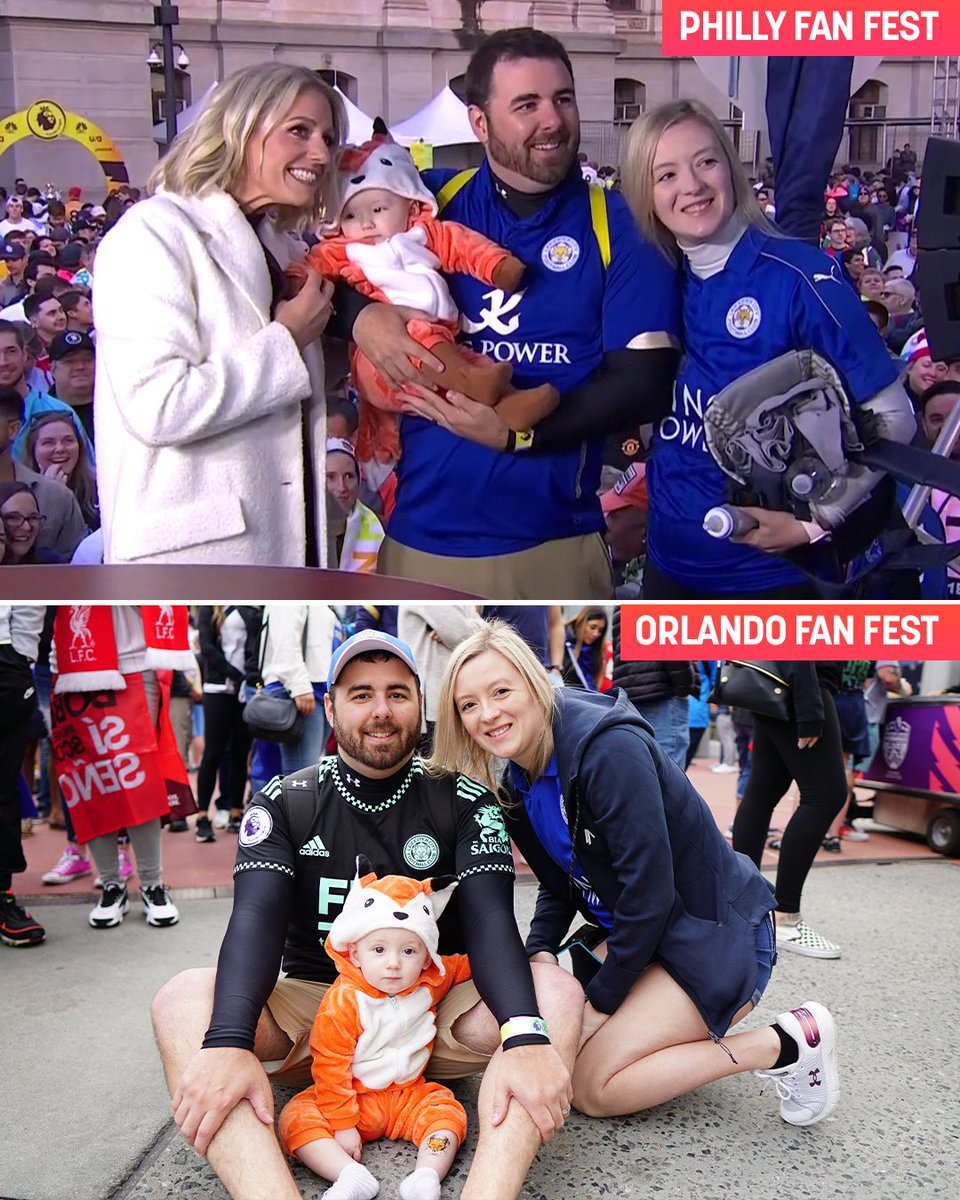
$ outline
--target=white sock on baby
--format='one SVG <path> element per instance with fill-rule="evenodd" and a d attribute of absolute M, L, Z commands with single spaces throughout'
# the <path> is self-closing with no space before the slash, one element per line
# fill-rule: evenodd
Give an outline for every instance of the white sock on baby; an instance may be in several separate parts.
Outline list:
<path fill-rule="evenodd" d="M 424 1167 L 416 1170 L 402 1181 L 399 1188 L 400 1200 L 440 1200 L 441 1192 L 440 1180 L 436 1171 L 429 1167 Z"/>
<path fill-rule="evenodd" d="M 379 1191 L 379 1183 L 367 1168 L 360 1163 L 352 1162 L 343 1168 L 334 1184 L 324 1194 L 324 1200 L 373 1200 Z"/>

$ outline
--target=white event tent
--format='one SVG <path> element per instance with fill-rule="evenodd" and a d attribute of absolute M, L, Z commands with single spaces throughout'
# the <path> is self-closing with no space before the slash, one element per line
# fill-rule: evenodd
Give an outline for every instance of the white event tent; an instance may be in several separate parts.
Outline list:
<path fill-rule="evenodd" d="M 196 120 L 206 105 L 213 92 L 218 85 L 215 80 L 206 90 L 199 99 L 176 114 L 176 128 L 178 134 L 190 127 Z M 155 124 L 153 128 L 153 140 L 162 146 L 166 141 L 166 121 Z"/>
<path fill-rule="evenodd" d="M 391 126 L 391 133 L 397 142 L 407 146 L 419 140 L 434 146 L 447 146 L 478 142 L 469 122 L 467 107 L 446 84 L 443 89 L 425 106 L 416 113 L 400 123 Z"/>
<path fill-rule="evenodd" d="M 348 124 L 344 141 L 352 145 L 360 145 L 372 138 L 373 128 L 373 119 L 356 106 L 338 87 L 334 87 L 342 102 L 348 119 Z"/>
<path fill-rule="evenodd" d="M 373 128 L 373 120 L 351 101 L 339 88 L 335 88 L 343 103 L 348 119 L 348 124 L 345 140 L 351 144 L 358 145 L 370 139 Z M 197 101 L 185 108 L 177 114 L 177 132 L 179 133 L 190 127 L 197 119 L 217 86 L 215 81 Z M 154 140 L 162 145 L 166 139 L 166 123 L 162 122 L 155 125 L 153 129 Z"/>

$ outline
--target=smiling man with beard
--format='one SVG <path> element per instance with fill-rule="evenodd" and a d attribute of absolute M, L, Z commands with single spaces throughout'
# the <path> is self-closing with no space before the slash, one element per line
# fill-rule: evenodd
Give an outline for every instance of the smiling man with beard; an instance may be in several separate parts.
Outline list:
<path fill-rule="evenodd" d="M 562 599 L 571 596 L 612 596 L 612 576 L 602 534 L 604 523 L 597 497 L 605 438 L 659 418 L 669 411 L 679 346 L 679 275 L 667 258 L 641 237 L 621 196 L 586 184 L 579 166 L 580 125 L 571 62 L 561 42 L 540 30 L 524 28 L 496 32 L 478 45 L 465 74 L 471 127 L 486 150 L 485 162 L 476 172 L 427 171 L 423 179 L 436 193 L 442 218 L 460 222 L 504 246 L 527 266 L 521 290 L 509 295 L 458 273 L 448 280 L 470 348 L 512 367 L 517 388 L 553 384 L 562 393 L 559 407 L 530 431 L 511 433 L 496 413 L 456 393 L 443 397 L 419 388 L 402 420 L 396 505 L 378 563 L 382 573 L 440 583 L 495 599 Z"/>
<path fill-rule="evenodd" d="M 169 981 L 153 1001 L 153 1019 L 179 1128 L 198 1153 L 205 1154 L 232 1196 L 296 1200 L 299 1194 L 273 1132 L 273 1082 L 301 1086 L 310 1079 L 309 1035 L 320 1000 L 337 973 L 322 944 L 342 908 L 362 854 L 379 875 L 397 873 L 422 879 L 449 874 L 460 880 L 457 892 L 440 923 L 442 953 L 467 952 L 474 980 L 455 986 L 439 1007 L 436 1042 L 427 1074 L 445 1080 L 485 1071 L 479 1099 L 479 1144 L 462 1197 L 483 1200 L 516 1196 L 538 1147 L 563 1125 L 571 1094 L 569 1071 L 577 1047 L 583 999 L 573 976 L 550 964 L 528 964 L 513 913 L 514 862 L 498 803 L 491 793 L 462 775 L 427 777 L 416 753 L 423 701 L 416 665 L 407 644 L 375 630 L 348 638 L 331 660 L 325 705 L 340 749 L 317 765 L 271 781 L 254 799 L 243 820 L 236 866 L 234 908 L 216 969 L 189 970 Z"/>

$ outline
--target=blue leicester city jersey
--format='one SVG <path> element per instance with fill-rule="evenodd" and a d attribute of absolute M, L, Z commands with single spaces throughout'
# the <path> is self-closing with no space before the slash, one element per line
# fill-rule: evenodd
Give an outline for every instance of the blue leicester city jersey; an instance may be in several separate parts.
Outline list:
<path fill-rule="evenodd" d="M 706 510 L 726 500 L 728 480 L 709 454 L 704 435 L 703 412 L 718 393 L 751 370 L 792 350 L 812 348 L 832 363 L 843 378 L 848 398 L 855 407 L 895 381 L 899 373 L 857 294 L 844 282 L 836 263 L 817 249 L 795 240 L 774 237 L 750 226 L 733 251 L 725 269 L 709 279 L 700 279 L 684 266 L 684 353 L 675 386 L 673 409 L 656 430 L 647 476 L 650 499 L 648 553 L 660 571 L 690 588 L 729 594 L 772 589 L 805 579 L 782 557 L 708 536 L 701 528 Z"/>
<path fill-rule="evenodd" d="M 605 352 L 626 347 L 637 334 L 664 331 L 679 339 L 679 273 L 652 247 L 641 240 L 622 197 L 606 194 L 612 261 L 605 269 L 591 219 L 589 190 L 576 170 L 536 213 L 522 220 L 512 214 L 496 193 L 493 177 L 485 163 L 444 209 L 442 216 L 466 225 L 506 248 L 527 266 L 521 291 L 510 295 L 461 273 L 447 276 L 468 345 L 496 361 L 511 364 L 517 388 L 551 383 L 563 393 L 587 380 L 599 367 Z M 417 550 L 456 557 L 480 557 L 523 551 L 547 541 L 602 531 L 604 524 L 596 494 L 601 466 L 602 439 L 559 452 L 508 455 L 459 438 L 430 421 L 403 415 L 401 425 L 402 454 L 397 473 L 396 507 L 390 522 L 390 538 Z M 424 177 L 435 192 L 453 173 L 431 170 Z"/>

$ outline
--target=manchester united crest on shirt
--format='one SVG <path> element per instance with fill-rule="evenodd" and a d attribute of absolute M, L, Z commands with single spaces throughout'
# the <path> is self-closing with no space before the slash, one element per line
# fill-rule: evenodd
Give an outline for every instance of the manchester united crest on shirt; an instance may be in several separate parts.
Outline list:
<path fill-rule="evenodd" d="M 761 311 L 759 303 L 754 297 L 747 296 L 736 301 L 730 308 L 726 317 L 726 329 L 734 338 L 743 339 L 750 337 L 759 329 L 761 322 Z"/>
<path fill-rule="evenodd" d="M 543 264 L 552 271 L 557 272 L 565 271 L 573 267 L 580 257 L 580 247 L 577 241 L 571 237 L 565 236 L 558 236 L 551 239 L 544 245 L 541 256 Z"/>

